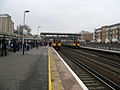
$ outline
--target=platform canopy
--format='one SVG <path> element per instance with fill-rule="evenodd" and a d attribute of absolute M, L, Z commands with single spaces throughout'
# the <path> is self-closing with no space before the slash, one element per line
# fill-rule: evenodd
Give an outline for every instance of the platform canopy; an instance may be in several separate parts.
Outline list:
<path fill-rule="evenodd" d="M 41 32 L 40 35 L 43 40 L 57 39 L 66 40 L 74 40 L 79 39 L 80 40 L 82 35 L 79 33 L 54 33 L 46 32 L 48 33 L 44 32 Z"/>

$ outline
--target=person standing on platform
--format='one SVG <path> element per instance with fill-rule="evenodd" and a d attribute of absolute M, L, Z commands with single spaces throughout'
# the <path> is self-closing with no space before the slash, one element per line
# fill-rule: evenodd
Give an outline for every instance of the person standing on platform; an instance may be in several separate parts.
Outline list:
<path fill-rule="evenodd" d="M 2 48 L 2 41 L 0 37 L 0 48 Z"/>
<path fill-rule="evenodd" d="M 52 46 L 52 42 L 49 42 L 49 46 L 51 47 Z"/>
<path fill-rule="evenodd" d="M 38 47 L 38 42 L 36 40 L 36 46 L 38 50 L 39 45 Z"/>
<path fill-rule="evenodd" d="M 7 56 L 7 47 L 6 43 L 5 36 L 4 37 L 2 40 L 2 51 L 1 56 L 5 56 L 3 55 Z"/>
<path fill-rule="evenodd" d="M 17 52 L 16 51 L 16 40 L 14 38 L 13 43 L 13 53 Z"/>

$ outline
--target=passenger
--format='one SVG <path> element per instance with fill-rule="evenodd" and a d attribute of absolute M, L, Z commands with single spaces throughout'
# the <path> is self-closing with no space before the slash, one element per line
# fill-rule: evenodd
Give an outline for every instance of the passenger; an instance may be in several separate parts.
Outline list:
<path fill-rule="evenodd" d="M 11 50 L 11 46 L 10 45 L 11 41 L 9 39 L 8 43 L 8 47 L 9 51 Z"/>
<path fill-rule="evenodd" d="M 49 42 L 49 46 L 52 46 L 52 42 Z"/>
<path fill-rule="evenodd" d="M 7 56 L 7 47 L 6 43 L 5 36 L 4 37 L 2 40 L 2 51 L 1 56 L 5 56 L 3 55 Z"/>
<path fill-rule="evenodd" d="M 2 48 L 2 41 L 0 39 L 0 48 Z"/>
<path fill-rule="evenodd" d="M 16 40 L 14 38 L 13 43 L 13 53 L 17 52 L 16 51 L 16 45 L 17 47 L 16 42 Z"/>
<path fill-rule="evenodd" d="M 40 42 L 40 46 L 42 46 L 42 42 Z"/>
<path fill-rule="evenodd" d="M 30 44 L 26 43 L 27 51 L 29 51 L 29 45 Z"/>
<path fill-rule="evenodd" d="M 48 42 L 45 42 L 45 46 L 49 45 L 48 44 Z"/>
<path fill-rule="evenodd" d="M 22 52 L 22 41 L 19 42 L 19 47 Z"/>
<path fill-rule="evenodd" d="M 39 42 L 36 42 L 36 46 L 37 50 L 39 46 L 38 43 Z"/>
<path fill-rule="evenodd" d="M 10 46 L 10 50 L 12 53 L 13 49 L 13 41 L 11 39 Z"/>

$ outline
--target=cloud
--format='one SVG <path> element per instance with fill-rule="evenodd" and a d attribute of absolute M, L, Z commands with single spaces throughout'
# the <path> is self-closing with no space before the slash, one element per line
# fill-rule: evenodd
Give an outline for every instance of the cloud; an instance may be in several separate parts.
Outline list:
<path fill-rule="evenodd" d="M 32 11 L 28 14 L 26 14 L 26 24 L 30 25 L 32 27 L 33 31 L 31 32 L 36 33 L 37 33 L 37 29 L 36 31 L 38 25 L 41 25 L 41 31 L 54 32 L 80 32 L 81 30 L 94 31 L 94 28 L 99 28 L 101 25 L 118 23 L 120 19 L 120 13 L 118 9 L 120 8 L 120 2 L 117 0 L 2 0 L 1 11 L 1 13 L 7 13 L 11 15 L 13 20 L 14 20 L 16 27 L 18 24 L 22 24 L 23 20 L 23 14 L 24 10 L 28 10 Z"/>

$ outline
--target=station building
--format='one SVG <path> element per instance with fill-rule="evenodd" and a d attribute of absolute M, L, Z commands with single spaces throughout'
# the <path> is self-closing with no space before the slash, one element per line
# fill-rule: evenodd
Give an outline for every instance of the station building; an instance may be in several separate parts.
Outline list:
<path fill-rule="evenodd" d="M 5 34 L 13 34 L 14 32 L 14 23 L 11 19 L 11 16 L 7 14 L 0 14 L 0 33 Z"/>
<path fill-rule="evenodd" d="M 120 43 L 120 23 L 116 24 L 115 24 L 107 26 L 102 26 L 101 28 L 95 29 L 95 42 L 98 43 Z"/>

